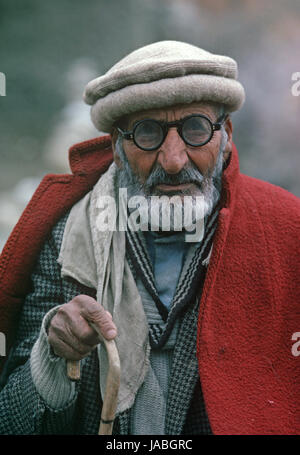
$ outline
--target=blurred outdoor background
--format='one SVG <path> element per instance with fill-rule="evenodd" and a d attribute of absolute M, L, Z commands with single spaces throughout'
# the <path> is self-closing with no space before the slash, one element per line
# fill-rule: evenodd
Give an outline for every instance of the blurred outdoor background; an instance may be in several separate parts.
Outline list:
<path fill-rule="evenodd" d="M 53 0 L 46 2 L 35 0 L 0 0 L 0 71 L 6 75 L 6 96 L 0 96 L 0 252 L 12 228 L 43 175 L 50 172 L 64 172 L 68 169 L 67 150 L 72 144 L 98 135 L 89 118 L 89 108 L 82 100 L 83 87 L 91 79 L 103 73 L 122 57 L 137 48 L 155 41 L 168 39 L 185 41 L 197 45 L 215 53 L 228 55 L 237 60 L 239 67 L 239 78 L 245 87 L 247 98 L 242 110 L 233 115 L 234 139 L 239 151 L 241 171 L 247 174 L 279 185 L 300 197 L 300 97 L 292 96 L 292 74 L 300 71 L 300 0 L 294 0 L 71 0 Z"/>

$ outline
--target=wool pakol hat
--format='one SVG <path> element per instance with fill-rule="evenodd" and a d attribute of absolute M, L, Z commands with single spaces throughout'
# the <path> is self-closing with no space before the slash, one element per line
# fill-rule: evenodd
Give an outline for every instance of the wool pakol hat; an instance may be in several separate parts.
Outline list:
<path fill-rule="evenodd" d="M 245 94 L 243 87 L 237 80 L 238 71 L 236 61 L 229 57 L 214 54 L 190 44 L 174 41 L 162 41 L 145 46 L 132 52 L 117 63 L 105 74 L 89 82 L 84 90 L 84 101 L 91 106 L 91 118 L 97 129 L 111 134 L 114 123 L 123 116 L 148 109 L 163 108 L 179 104 L 188 104 L 194 102 L 213 102 L 223 104 L 228 112 L 236 111 L 243 105 Z"/>

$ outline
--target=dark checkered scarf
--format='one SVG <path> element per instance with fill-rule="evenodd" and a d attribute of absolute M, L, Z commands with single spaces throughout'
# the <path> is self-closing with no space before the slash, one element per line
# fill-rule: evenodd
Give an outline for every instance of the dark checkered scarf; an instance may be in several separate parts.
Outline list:
<path fill-rule="evenodd" d="M 156 287 L 152 266 L 143 241 L 138 233 L 127 231 L 127 258 L 135 277 L 139 276 L 144 286 L 151 296 L 161 318 L 161 324 L 149 324 L 149 335 L 152 349 L 162 348 L 166 342 L 178 317 L 180 321 L 180 327 L 177 336 L 173 357 L 173 361 L 168 393 L 165 429 L 165 434 L 211 434 L 211 430 L 202 393 L 198 370 L 198 363 L 196 355 L 196 344 L 199 303 L 205 278 L 207 265 L 206 260 L 211 250 L 214 235 L 217 225 L 219 207 L 218 205 L 206 221 L 204 237 L 194 253 L 184 275 L 180 279 L 169 312 L 160 300 Z M 127 434 L 130 426 L 130 409 L 118 416 L 115 429 L 116 433 Z"/>

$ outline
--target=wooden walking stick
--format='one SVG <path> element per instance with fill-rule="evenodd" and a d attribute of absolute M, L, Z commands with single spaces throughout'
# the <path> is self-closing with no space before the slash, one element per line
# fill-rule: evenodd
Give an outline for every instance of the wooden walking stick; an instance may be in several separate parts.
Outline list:
<path fill-rule="evenodd" d="M 99 430 L 98 435 L 111 435 L 115 416 L 118 394 L 120 383 L 120 362 L 117 348 L 114 340 L 105 340 L 99 329 L 93 323 L 89 323 L 101 337 L 106 348 L 109 365 L 104 396 Z M 70 379 L 75 381 L 80 379 L 80 361 L 67 361 L 67 374 Z"/>

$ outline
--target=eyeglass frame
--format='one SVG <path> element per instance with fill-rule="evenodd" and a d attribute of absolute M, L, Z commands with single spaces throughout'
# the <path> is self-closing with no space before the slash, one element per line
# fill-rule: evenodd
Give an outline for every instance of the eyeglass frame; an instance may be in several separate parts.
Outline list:
<path fill-rule="evenodd" d="M 171 122 L 167 122 L 150 118 L 146 118 L 139 121 L 135 123 L 131 131 L 125 131 L 118 127 L 117 129 L 124 139 L 128 140 L 132 140 L 136 146 L 142 150 L 147 151 L 153 151 L 158 149 L 164 142 L 171 127 L 176 127 L 178 133 L 184 143 L 192 147 L 201 147 L 205 145 L 210 142 L 214 134 L 214 132 L 220 130 L 222 126 L 228 115 L 223 113 L 214 124 L 209 117 L 202 114 L 191 114 L 179 120 Z M 210 136 L 206 142 L 196 145 L 192 144 L 185 140 L 182 134 L 183 123 L 190 118 L 194 117 L 200 117 L 206 119 L 209 123 L 211 127 L 211 132 Z M 139 146 L 136 142 L 134 137 L 134 133 L 137 127 L 143 122 L 149 120 L 153 121 L 159 124 L 162 129 L 163 133 L 163 137 L 161 142 L 157 146 L 150 148 L 143 148 Z"/>

